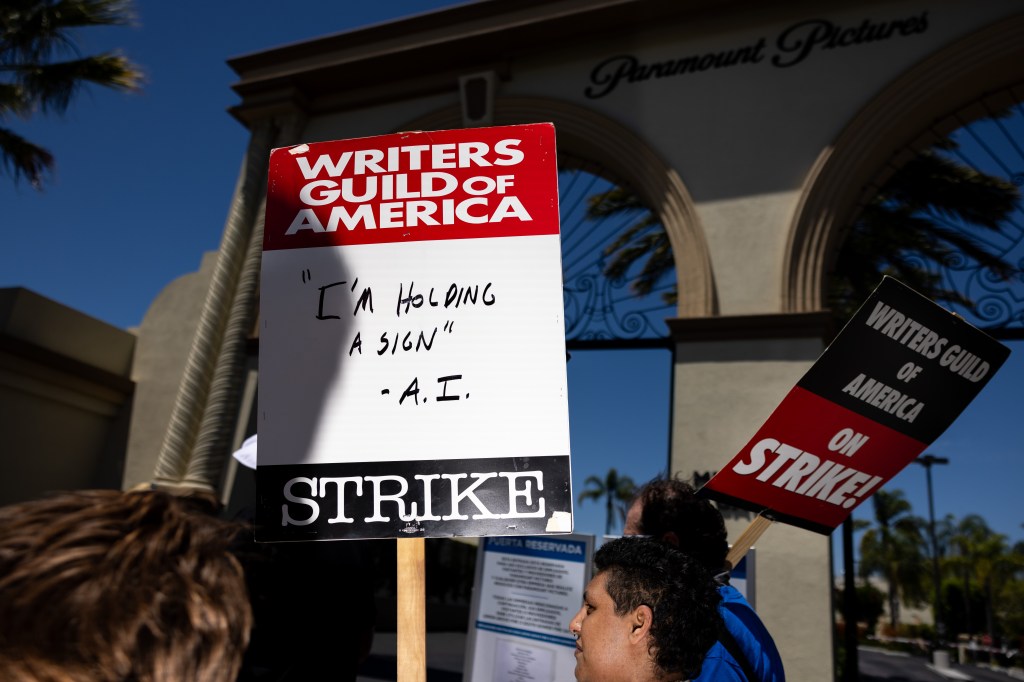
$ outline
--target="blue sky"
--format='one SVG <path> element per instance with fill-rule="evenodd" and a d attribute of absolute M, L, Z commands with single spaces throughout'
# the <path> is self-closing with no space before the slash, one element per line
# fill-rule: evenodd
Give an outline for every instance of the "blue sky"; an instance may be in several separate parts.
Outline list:
<path fill-rule="evenodd" d="M 203 253 L 217 248 L 249 133 L 225 112 L 237 100 L 230 88 L 236 77 L 224 62 L 229 57 L 455 4 L 425 0 L 348 3 L 307 0 L 220 0 L 216 2 L 143 0 L 137 3 L 137 26 L 87 31 L 79 35 L 84 52 L 120 48 L 144 69 L 147 83 L 140 93 L 128 95 L 97 90 L 86 91 L 63 119 L 37 119 L 16 126 L 18 131 L 57 154 L 57 172 L 43 193 L 0 176 L 0 235 L 0 286 L 23 286 L 119 327 L 136 326 L 159 291 L 174 278 L 198 268 Z M 666 351 L 575 353 L 568 366 L 575 488 L 590 474 L 604 475 L 610 466 L 642 483 L 658 473 L 667 463 L 670 362 Z M 1020 429 L 1024 368 L 1024 344 L 1015 342 L 1009 362 L 962 417 L 927 451 L 950 458 L 951 465 L 933 469 L 937 516 L 979 513 L 1012 541 L 1024 539 L 1024 506 L 1019 503 L 1024 477 L 1024 452 Z M 928 515 L 924 469 L 912 465 L 887 486 L 904 490 L 919 515 Z M 603 507 L 590 501 L 576 510 L 578 531 L 603 533 Z M 869 501 L 856 510 L 856 517 L 870 517 Z M 722 452 L 723 465 L 736 453 Z M 748 424 L 751 434 L 761 425 Z M 771 542 L 771 529 L 762 541 Z"/>

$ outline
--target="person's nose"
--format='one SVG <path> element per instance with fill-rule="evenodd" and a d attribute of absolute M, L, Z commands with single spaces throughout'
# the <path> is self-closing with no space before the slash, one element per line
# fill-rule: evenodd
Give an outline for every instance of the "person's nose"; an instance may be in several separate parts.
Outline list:
<path fill-rule="evenodd" d="M 578 638 L 581 626 L 583 608 L 582 606 L 578 612 L 574 615 L 570 621 L 568 630 L 572 634 Z"/>

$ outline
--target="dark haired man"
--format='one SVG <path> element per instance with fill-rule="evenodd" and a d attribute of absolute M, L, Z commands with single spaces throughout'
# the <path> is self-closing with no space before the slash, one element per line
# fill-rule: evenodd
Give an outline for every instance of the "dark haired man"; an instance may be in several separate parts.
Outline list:
<path fill-rule="evenodd" d="M 604 544 L 595 554 L 596 574 L 586 587 L 583 605 L 570 622 L 569 630 L 577 639 L 575 676 L 578 682 L 669 682 L 692 679 L 699 673 L 702 661 L 717 637 L 721 622 L 717 607 L 719 599 L 712 576 L 698 562 L 667 544 L 644 538 L 620 538 Z"/>
<path fill-rule="evenodd" d="M 179 682 L 187 680 L 234 682 L 248 641 L 252 618 L 242 568 L 229 549 L 239 527 L 214 518 L 205 503 L 156 491 L 129 492 L 99 490 L 68 493 L 0 508 L 0 679 L 8 682 Z"/>
<path fill-rule="evenodd" d="M 696 682 L 708 682 L 733 677 L 750 682 L 785 682 L 784 668 L 777 648 L 770 634 L 743 595 L 729 584 L 726 557 L 728 550 L 727 534 L 721 514 L 709 501 L 698 497 L 694 488 L 686 482 L 673 479 L 657 479 L 643 486 L 637 494 L 626 518 L 624 535 L 645 535 L 661 540 L 696 558 L 715 576 L 722 599 L 719 609 L 725 627 L 717 643 L 709 652 L 703 666 L 703 672 Z"/>

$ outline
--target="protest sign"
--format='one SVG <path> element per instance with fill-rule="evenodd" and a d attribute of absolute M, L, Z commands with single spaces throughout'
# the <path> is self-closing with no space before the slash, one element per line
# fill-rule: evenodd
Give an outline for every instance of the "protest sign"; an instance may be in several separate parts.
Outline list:
<path fill-rule="evenodd" d="M 554 128 L 549 123 L 464 130 L 407 133 L 274 149 L 270 157 L 261 289 L 257 539 L 264 540 L 528 534 L 571 531 L 568 413 Z"/>
<path fill-rule="evenodd" d="M 526 682 L 571 679 L 575 668 L 575 638 L 568 633 L 568 621 L 579 610 L 592 565 L 594 536 L 573 535 L 562 537 L 518 537 L 490 538 L 481 542 L 471 608 L 464 676 L 468 680 L 490 680 L 494 682 Z"/>
<path fill-rule="evenodd" d="M 1009 356 L 1009 350 L 976 328 L 896 280 L 886 277 L 865 303 L 744 448 L 701 490 L 712 498 L 765 514 L 769 518 L 829 535 L 856 507 L 912 461 L 955 420 Z"/>

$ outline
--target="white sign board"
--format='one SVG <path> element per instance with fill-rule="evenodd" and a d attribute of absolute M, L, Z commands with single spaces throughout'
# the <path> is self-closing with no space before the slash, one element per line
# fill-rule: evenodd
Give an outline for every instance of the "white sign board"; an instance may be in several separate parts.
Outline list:
<path fill-rule="evenodd" d="M 465 130 L 409 133 L 275 149 L 271 155 L 261 284 L 258 491 L 257 539 L 267 540 L 529 534 L 571 531 L 568 415 L 554 130 L 550 123 Z"/>

